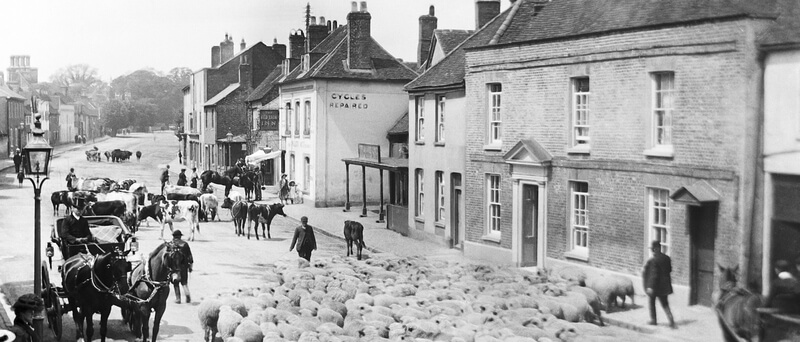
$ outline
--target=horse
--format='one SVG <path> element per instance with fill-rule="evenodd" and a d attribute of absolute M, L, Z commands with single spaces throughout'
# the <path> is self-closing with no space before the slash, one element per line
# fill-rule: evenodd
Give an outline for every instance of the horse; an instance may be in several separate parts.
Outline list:
<path fill-rule="evenodd" d="M 152 341 L 156 342 L 160 326 L 160 322 L 166 309 L 167 303 L 170 293 L 170 283 L 181 281 L 181 273 L 187 267 L 185 262 L 187 258 L 180 249 L 172 241 L 162 243 L 151 252 L 147 260 L 137 265 L 130 274 L 128 281 L 130 288 L 129 294 L 137 298 L 138 305 L 133 305 L 130 310 L 123 311 L 136 338 L 142 337 L 144 342 L 148 341 L 149 325 L 150 312 L 155 312 L 152 331 Z"/>
<path fill-rule="evenodd" d="M 715 309 L 726 341 L 740 341 L 740 338 L 748 341 L 759 336 L 760 328 L 760 320 L 756 309 L 762 306 L 763 302 L 761 295 L 752 292 L 737 285 L 736 273 L 738 270 L 738 265 L 733 268 L 728 268 L 718 265 L 720 273 L 719 280 L 719 289 L 720 293 L 715 305 Z"/>
<path fill-rule="evenodd" d="M 255 173 L 256 172 L 248 171 L 236 178 L 233 178 L 234 181 L 230 184 L 238 186 L 243 188 L 245 192 L 245 197 L 248 201 L 251 197 L 251 195 L 255 195 L 254 190 L 255 180 L 257 176 Z"/>
<path fill-rule="evenodd" d="M 267 240 L 267 238 L 271 239 L 270 230 L 271 220 L 278 214 L 282 215 L 286 218 L 286 215 L 283 210 L 284 204 L 276 203 L 270 205 L 256 204 L 251 203 L 247 209 L 247 213 L 248 229 L 247 238 L 250 239 L 250 231 L 252 223 L 255 222 L 255 236 L 257 240 L 259 239 L 258 228 L 258 224 L 261 223 L 262 229 L 262 234 Z M 266 234 L 265 231 L 265 225 L 266 227 Z"/>
<path fill-rule="evenodd" d="M 232 185 L 232 181 L 231 177 L 226 176 L 222 175 L 215 171 L 207 170 L 200 174 L 200 177 L 202 184 L 201 192 L 207 192 L 207 186 L 212 183 L 221 185 L 225 186 L 225 196 L 227 197 L 230 191 Z"/>
<path fill-rule="evenodd" d="M 85 336 L 87 341 L 91 341 L 94 331 L 92 318 L 94 313 L 100 313 L 100 330 L 101 342 L 106 340 L 108 318 L 116 295 L 127 292 L 126 276 L 131 267 L 130 263 L 126 261 L 124 253 L 109 252 L 96 256 L 80 253 L 68 258 L 62 268 L 62 285 L 67 293 L 69 302 L 72 306 L 72 313 L 76 328 L 76 340 L 81 340 L 84 336 L 83 320 L 86 324 Z"/>
<path fill-rule="evenodd" d="M 345 220 L 344 223 L 344 227 L 343 231 L 347 246 L 347 254 L 348 258 L 351 254 L 356 254 L 358 260 L 361 260 L 362 256 L 362 248 L 366 247 L 363 240 L 363 225 L 356 221 Z M 357 253 L 353 253 L 353 242 L 357 243 L 356 244 L 356 249 Z"/>
<path fill-rule="evenodd" d="M 135 156 L 136 154 L 137 162 L 140 161 L 141 155 L 142 157 L 142 152 L 140 151 L 136 151 Z"/>

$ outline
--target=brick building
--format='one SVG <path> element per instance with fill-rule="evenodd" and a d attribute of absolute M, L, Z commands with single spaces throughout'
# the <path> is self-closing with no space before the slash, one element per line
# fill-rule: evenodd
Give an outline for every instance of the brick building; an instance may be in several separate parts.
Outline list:
<path fill-rule="evenodd" d="M 768 4 L 705 2 L 700 11 L 693 0 L 601 1 L 560 0 L 547 3 L 528 0 L 520 0 L 498 18 L 504 22 L 486 45 L 466 49 L 466 103 L 467 125 L 466 176 L 467 226 L 464 254 L 520 265 L 548 266 L 567 263 L 594 271 L 601 269 L 637 278 L 648 255 L 649 242 L 657 239 L 673 261 L 673 278 L 680 300 L 710 306 L 717 263 L 750 265 L 752 255 L 760 255 L 760 238 L 754 233 L 761 224 L 757 195 L 761 70 L 756 37 L 774 22 L 776 12 Z"/>
<path fill-rule="evenodd" d="M 328 26 L 324 19 L 308 28 L 308 48 L 303 49 L 305 36 L 298 32 L 290 37 L 291 57 L 297 57 L 296 51 L 310 51 L 300 54 L 300 63 L 280 79 L 281 129 L 281 149 L 286 152 L 285 167 L 288 178 L 297 182 L 305 197 L 319 207 L 340 206 L 348 202 L 347 191 L 348 174 L 343 158 L 356 158 L 359 144 L 381 145 L 383 151 L 388 151 L 387 133 L 407 110 L 407 96 L 402 86 L 417 76 L 415 72 L 383 49 L 372 37 L 370 31 L 371 15 L 366 8 L 366 2 L 362 2 L 359 9 L 354 1 L 347 17 L 347 25 L 339 27 L 332 23 L 329 33 L 321 28 Z M 368 177 L 358 167 L 349 176 L 359 181 L 364 176 L 368 190 L 366 200 L 360 192 L 354 192 L 350 199 L 356 202 L 378 203 L 381 190 L 378 171 L 370 171 Z M 324 39 L 317 39 L 312 26 L 319 26 L 320 34 L 326 34 Z M 284 63 L 285 67 L 290 68 L 292 63 Z"/>
<path fill-rule="evenodd" d="M 282 165 L 281 160 L 279 125 L 280 106 L 278 81 L 283 75 L 283 66 L 279 65 L 258 85 L 246 99 L 247 113 L 247 120 L 251 128 L 248 138 L 248 156 L 258 151 L 262 151 L 257 155 L 246 159 L 246 162 L 259 166 L 261 173 L 261 184 L 268 187 L 267 191 L 277 192 Z"/>
<path fill-rule="evenodd" d="M 24 114 L 25 116 L 24 106 L 25 98 L 3 85 L 0 85 L 0 158 L 4 159 L 11 158 L 15 149 L 24 146 Z"/>

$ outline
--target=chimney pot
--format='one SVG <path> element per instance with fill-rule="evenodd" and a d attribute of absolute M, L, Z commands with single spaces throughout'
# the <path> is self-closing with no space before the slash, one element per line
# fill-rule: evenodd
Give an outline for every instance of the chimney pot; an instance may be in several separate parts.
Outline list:
<path fill-rule="evenodd" d="M 358 10 L 358 5 L 356 1 L 352 1 L 351 4 L 351 12 L 357 12 Z"/>
<path fill-rule="evenodd" d="M 367 2 L 365 1 L 361 1 L 361 3 L 360 12 L 367 13 Z"/>
<path fill-rule="evenodd" d="M 316 18 L 315 16 L 311 16 L 310 19 L 310 25 L 315 25 L 317 21 L 316 22 Z"/>
<path fill-rule="evenodd" d="M 324 16 L 320 16 L 319 19 L 319 25 L 326 25 L 326 21 Z"/>
<path fill-rule="evenodd" d="M 434 17 L 435 13 L 434 5 L 430 5 L 429 10 L 429 15 Z"/>
<path fill-rule="evenodd" d="M 333 30 L 332 23 L 329 19 L 326 24 L 327 24 L 327 29 L 329 33 Z"/>
<path fill-rule="evenodd" d="M 273 41 L 273 45 L 278 43 L 277 40 L 277 38 L 274 38 Z"/>
<path fill-rule="evenodd" d="M 337 29 L 339 27 L 338 24 L 337 20 L 333 20 L 332 25 L 333 29 Z"/>

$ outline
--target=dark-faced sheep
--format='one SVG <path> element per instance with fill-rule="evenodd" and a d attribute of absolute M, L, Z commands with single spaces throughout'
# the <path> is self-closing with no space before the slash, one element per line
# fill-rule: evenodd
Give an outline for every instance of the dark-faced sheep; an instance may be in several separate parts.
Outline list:
<path fill-rule="evenodd" d="M 357 243 L 356 244 L 356 255 L 358 260 L 361 260 L 362 256 L 362 249 L 365 245 L 363 239 L 363 226 L 361 223 L 354 221 L 346 220 L 344 223 L 344 236 L 346 241 L 347 247 L 347 256 L 349 257 L 353 252 L 353 242 Z"/>

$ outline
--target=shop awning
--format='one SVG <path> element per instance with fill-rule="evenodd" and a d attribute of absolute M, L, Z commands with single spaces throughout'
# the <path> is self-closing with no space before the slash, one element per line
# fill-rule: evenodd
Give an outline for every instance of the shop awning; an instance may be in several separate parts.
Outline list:
<path fill-rule="evenodd" d="M 690 205 L 698 205 L 709 204 L 719 202 L 720 198 L 719 194 L 709 183 L 704 180 L 701 180 L 691 185 L 682 187 L 673 193 L 670 197 L 674 201 Z"/>
<path fill-rule="evenodd" d="M 280 150 L 267 153 L 262 150 L 258 150 L 252 154 L 245 157 L 245 161 L 250 164 L 256 165 L 260 162 L 265 160 L 274 159 L 280 157 L 282 151 Z"/>

